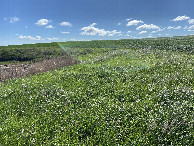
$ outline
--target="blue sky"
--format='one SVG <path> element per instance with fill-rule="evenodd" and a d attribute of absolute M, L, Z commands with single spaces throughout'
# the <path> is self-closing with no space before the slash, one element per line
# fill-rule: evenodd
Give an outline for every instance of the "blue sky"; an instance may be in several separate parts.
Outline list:
<path fill-rule="evenodd" d="M 180 36 L 194 34 L 194 0 L 0 0 L 0 45 L 24 44 L 31 43 L 53 42 L 58 41 L 85 40 L 116 39 L 129 39 L 140 38 L 157 37 Z"/>

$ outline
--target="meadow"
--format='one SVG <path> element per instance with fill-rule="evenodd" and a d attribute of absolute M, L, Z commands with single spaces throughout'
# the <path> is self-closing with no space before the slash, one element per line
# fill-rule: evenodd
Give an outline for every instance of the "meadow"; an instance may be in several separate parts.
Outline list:
<path fill-rule="evenodd" d="M 24 78 L 8 80 L 0 85 L 0 144 L 3 145 L 164 145 L 194 145 L 194 137 L 193 123 L 194 115 L 193 109 L 194 99 L 193 67 L 194 61 L 194 36 L 188 36 L 186 37 L 158 38 L 154 39 L 116 40 L 61 42 L 57 44 L 69 55 L 78 60 L 79 64 L 74 65 Z"/>

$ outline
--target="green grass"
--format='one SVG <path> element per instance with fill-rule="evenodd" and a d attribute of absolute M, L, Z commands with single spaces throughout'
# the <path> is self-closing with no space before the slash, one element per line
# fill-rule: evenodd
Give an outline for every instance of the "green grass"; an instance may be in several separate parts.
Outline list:
<path fill-rule="evenodd" d="M 183 50 L 180 50 L 164 49 L 126 47 L 99 47 L 95 47 L 94 42 L 68 42 L 60 44 L 81 62 L 79 64 L 21 79 L 9 80 L 4 83 L 0 83 L 0 140 L 2 145 L 104 145 L 194 145 L 193 137 L 194 133 L 193 126 L 194 113 L 193 112 L 194 95 L 193 82 L 193 54 Z M 112 46 L 116 45 L 117 41 L 112 41 Z M 130 42 L 135 44 L 136 40 L 128 40 Z M 107 41 L 107 46 L 111 46 L 111 42 Z M 100 44 L 97 40 L 95 44 Z M 106 44 L 106 40 L 103 45 Z"/>

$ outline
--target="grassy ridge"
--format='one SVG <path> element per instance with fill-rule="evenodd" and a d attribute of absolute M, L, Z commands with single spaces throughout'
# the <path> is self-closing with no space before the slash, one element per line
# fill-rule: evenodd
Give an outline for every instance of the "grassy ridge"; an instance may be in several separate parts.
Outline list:
<path fill-rule="evenodd" d="M 114 40 L 110 40 L 84 41 L 78 42 L 80 41 L 65 42 L 65 45 L 66 49 L 75 48 L 116 48 L 114 49 L 123 48 L 140 48 L 138 49 L 147 48 L 158 49 L 163 50 L 167 50 L 191 53 L 193 54 L 194 48 L 194 35 L 190 35 L 192 36 L 187 36 L 160 38 L 139 39 L 132 39 Z M 61 45 L 63 44 L 62 42 Z"/>
<path fill-rule="evenodd" d="M 2 145 L 14 145 L 18 144 L 29 145 L 39 145 L 43 144 L 48 145 L 84 145 L 114 145 L 118 144 L 125 145 L 156 145 L 160 144 L 171 145 L 191 145 L 194 143 L 193 138 L 193 120 L 194 116 L 193 109 L 193 91 L 193 54 L 182 50 L 174 51 L 170 49 L 166 49 L 163 43 L 163 49 L 146 48 L 124 47 L 123 46 L 111 47 L 108 41 L 107 47 L 92 47 L 91 42 L 67 42 L 62 45 L 74 56 L 76 56 L 81 63 L 77 65 L 66 67 L 62 69 L 49 72 L 22 79 L 10 80 L 5 83 L 0 83 L 0 105 L 1 109 L 0 124 L 0 140 Z M 112 41 L 112 46 L 118 41 Z"/>

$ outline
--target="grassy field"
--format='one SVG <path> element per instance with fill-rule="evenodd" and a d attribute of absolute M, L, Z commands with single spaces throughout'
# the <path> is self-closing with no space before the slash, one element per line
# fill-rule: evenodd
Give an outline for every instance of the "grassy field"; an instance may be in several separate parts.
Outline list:
<path fill-rule="evenodd" d="M 79 60 L 80 64 L 70 66 L 25 78 L 5 81 L 5 83 L 0 83 L 0 145 L 105 145 L 194 145 L 193 135 L 194 136 L 193 124 L 194 114 L 193 110 L 194 98 L 193 70 L 194 56 L 193 52 L 194 44 L 194 37 L 189 36 L 187 37 L 180 37 L 153 39 L 106 41 L 70 42 L 60 42 L 59 45 L 75 58 Z"/>

